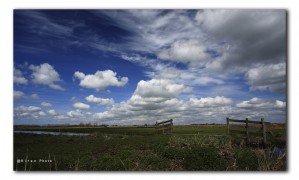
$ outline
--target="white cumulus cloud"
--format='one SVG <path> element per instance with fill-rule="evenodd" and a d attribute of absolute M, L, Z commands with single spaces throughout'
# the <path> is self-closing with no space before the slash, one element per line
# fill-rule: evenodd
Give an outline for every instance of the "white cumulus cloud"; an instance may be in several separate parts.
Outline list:
<path fill-rule="evenodd" d="M 19 112 L 32 112 L 30 113 L 34 112 L 41 111 L 41 108 L 36 106 L 26 106 L 22 105 L 22 106 L 17 107 L 15 110 Z"/>
<path fill-rule="evenodd" d="M 241 108 L 249 109 L 256 108 L 274 108 L 276 107 L 281 108 L 285 107 L 285 102 L 278 100 L 275 101 L 273 100 L 266 99 L 254 97 L 255 98 L 249 99 L 251 100 L 243 101 L 241 102 L 236 104 L 236 107 Z"/>
<path fill-rule="evenodd" d="M 107 105 L 114 104 L 114 100 L 111 98 L 108 99 L 104 98 L 95 97 L 94 95 L 90 95 L 85 98 L 88 102 L 92 102 L 99 105 Z"/>
<path fill-rule="evenodd" d="M 34 99 L 38 99 L 39 98 L 38 94 L 31 94 L 30 98 Z"/>
<path fill-rule="evenodd" d="M 24 95 L 24 93 L 20 91 L 14 91 L 13 95 L 14 99 L 19 99 L 23 97 Z"/>
<path fill-rule="evenodd" d="M 56 70 L 49 64 L 47 63 L 45 63 L 40 65 L 34 66 L 36 65 L 31 65 L 30 64 L 29 69 L 32 70 L 32 82 L 38 84 L 46 85 L 53 89 L 60 90 L 65 90 L 59 85 L 55 84 L 55 82 L 63 81 L 60 78 L 60 76 Z"/>
<path fill-rule="evenodd" d="M 221 96 L 216 96 L 215 98 L 211 97 L 201 98 L 200 99 L 196 98 L 190 98 L 189 102 L 190 107 L 201 107 L 199 108 L 206 107 L 212 107 L 223 106 L 228 105 L 232 103 L 232 100 L 229 98 L 228 98 Z"/>
<path fill-rule="evenodd" d="M 82 110 L 78 110 L 78 109 L 74 111 L 71 111 L 67 112 L 67 116 L 69 116 L 71 118 L 76 118 L 83 117 L 83 115 L 81 111 Z"/>
<path fill-rule="evenodd" d="M 85 75 L 84 73 L 77 71 L 74 73 L 74 77 L 80 80 L 80 86 L 87 88 L 94 89 L 98 90 L 97 91 L 106 89 L 107 88 L 110 86 L 122 87 L 123 86 L 128 82 L 128 78 L 126 77 L 124 77 L 120 78 L 116 77 L 117 73 L 112 71 L 113 70 L 106 70 L 104 71 L 98 71 L 94 74 L 89 74 Z"/>
<path fill-rule="evenodd" d="M 52 109 L 47 111 L 48 114 L 53 116 L 57 115 L 57 112 L 54 110 Z"/>
<path fill-rule="evenodd" d="M 170 80 L 162 79 L 151 79 L 153 80 L 145 81 L 143 80 L 139 81 L 139 82 L 136 89 L 134 93 L 134 95 L 138 95 L 145 98 L 155 98 L 170 99 L 178 96 L 179 94 L 189 92 L 191 91 L 191 88 L 187 87 L 186 87 L 182 84 L 177 84 Z"/>
<path fill-rule="evenodd" d="M 206 49 L 206 47 L 196 40 L 187 40 L 189 41 L 183 40 L 179 40 L 172 44 L 171 47 L 164 49 L 160 52 L 158 54 L 158 58 L 162 60 L 166 60 L 179 62 L 186 63 L 196 64 L 201 61 L 205 60 L 207 56 Z"/>
<path fill-rule="evenodd" d="M 286 102 L 280 101 L 281 100 L 276 100 L 276 102 L 275 102 L 277 107 L 280 108 L 286 108 Z"/>
<path fill-rule="evenodd" d="M 90 119 L 88 120 L 92 119 L 92 113 L 88 112 L 83 112 L 83 111 L 79 109 L 75 109 L 77 110 L 67 112 L 65 116 L 63 117 L 67 117 L 69 119 L 77 119 L 77 121 L 80 117 L 80 120 L 86 119 Z"/>
<path fill-rule="evenodd" d="M 14 68 L 14 75 L 13 79 L 14 83 L 19 84 L 26 85 L 28 84 L 28 80 L 24 77 L 23 78 L 23 74 L 21 70 Z"/>
<path fill-rule="evenodd" d="M 37 113 L 39 114 L 37 115 L 42 116 L 46 116 L 47 114 L 45 112 L 41 111 Z"/>
<path fill-rule="evenodd" d="M 62 90 L 60 91 L 66 90 L 59 85 L 55 84 L 50 84 L 49 87 L 56 90 Z"/>
<path fill-rule="evenodd" d="M 73 107 L 77 109 L 84 109 L 82 110 L 86 109 L 85 110 L 90 108 L 90 105 L 79 102 L 77 102 L 73 104 Z"/>

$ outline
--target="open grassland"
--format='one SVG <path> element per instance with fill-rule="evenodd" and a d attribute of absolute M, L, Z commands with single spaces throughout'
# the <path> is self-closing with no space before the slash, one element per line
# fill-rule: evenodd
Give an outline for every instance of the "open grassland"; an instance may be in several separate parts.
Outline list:
<path fill-rule="evenodd" d="M 150 126 L 146 126 L 142 127 L 138 126 L 126 126 L 104 127 L 100 126 L 94 127 L 88 126 L 84 127 L 78 126 L 17 126 L 13 129 L 17 130 L 34 131 L 40 131 L 63 132 L 86 133 L 114 134 L 135 135 L 144 135 L 142 136 L 151 135 L 155 135 L 156 131 L 154 127 Z M 195 125 L 193 125 L 188 126 L 174 126 L 173 131 L 174 134 L 212 134 L 210 135 L 220 134 L 225 135 L 226 131 L 226 127 L 222 125 L 205 125 L 201 126 Z"/>
<path fill-rule="evenodd" d="M 208 171 L 241 171 L 245 170 L 254 171 L 282 171 L 286 170 L 286 155 L 276 150 L 286 149 L 286 130 L 284 126 L 269 126 L 269 134 L 267 137 L 268 144 L 266 148 L 259 145 L 259 138 L 251 140 L 257 142 L 255 146 L 244 143 L 243 136 L 239 135 L 226 136 L 226 126 L 222 125 L 204 125 L 202 126 L 174 126 L 173 133 L 170 135 L 157 134 L 154 128 L 150 127 L 93 127 L 59 126 L 55 127 L 19 126 L 15 127 L 15 130 L 26 130 L 64 132 L 91 133 L 91 136 L 66 136 L 60 135 L 56 136 L 48 135 L 20 134 L 14 133 L 14 169 L 18 171 L 73 171 L 77 170 L 82 171 L 191 171 L 197 170 Z"/>

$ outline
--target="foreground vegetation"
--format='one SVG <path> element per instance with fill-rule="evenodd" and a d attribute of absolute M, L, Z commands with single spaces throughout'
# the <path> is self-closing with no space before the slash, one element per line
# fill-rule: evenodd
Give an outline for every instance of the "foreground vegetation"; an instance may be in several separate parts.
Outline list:
<path fill-rule="evenodd" d="M 156 134 L 154 129 L 150 127 L 57 127 L 16 127 L 15 130 L 34 130 L 91 133 L 91 136 L 58 136 L 26 134 L 14 133 L 14 169 L 20 171 L 37 170 L 50 171 L 71 171 L 75 170 L 84 171 L 180 171 L 186 170 L 191 171 L 197 170 L 210 171 L 241 171 L 245 170 L 254 171 L 282 171 L 286 170 L 286 158 L 285 154 L 281 149 L 286 149 L 286 135 L 284 127 L 272 127 L 268 140 L 268 146 L 262 147 L 258 142 L 253 145 L 245 143 L 244 139 L 239 136 L 225 136 L 226 128 L 223 126 L 175 126 L 172 135 L 166 135 Z"/>

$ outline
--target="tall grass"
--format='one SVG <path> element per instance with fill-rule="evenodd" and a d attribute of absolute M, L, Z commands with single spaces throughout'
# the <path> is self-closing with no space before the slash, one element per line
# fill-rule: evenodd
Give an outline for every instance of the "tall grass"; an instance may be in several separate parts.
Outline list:
<path fill-rule="evenodd" d="M 271 152 L 271 148 L 256 148 L 248 146 L 241 142 L 238 144 L 233 144 L 231 138 L 221 137 L 206 136 L 198 135 L 193 136 L 189 137 L 174 136 L 169 139 L 168 146 L 173 149 L 167 149 L 170 151 L 175 151 L 174 149 L 181 149 L 184 153 L 180 156 L 176 154 L 176 157 L 181 157 L 181 159 L 184 159 L 184 164 L 187 169 L 192 170 L 219 170 L 238 171 L 242 170 L 251 171 L 273 171 L 286 170 L 286 162 L 285 153 L 277 158 L 273 157 Z M 168 157 L 172 157 L 169 154 Z"/>

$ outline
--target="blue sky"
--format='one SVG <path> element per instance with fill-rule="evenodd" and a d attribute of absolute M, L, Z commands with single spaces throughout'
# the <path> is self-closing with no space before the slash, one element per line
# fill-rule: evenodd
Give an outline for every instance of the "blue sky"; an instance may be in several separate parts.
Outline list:
<path fill-rule="evenodd" d="M 173 118 L 176 124 L 207 123 L 225 123 L 225 117 L 259 119 L 263 117 L 270 122 L 286 122 L 286 10 L 221 10 L 216 10 L 14 10 L 14 124 L 68 124 L 89 123 L 129 125 L 134 124 L 153 124 L 157 121 Z"/>

